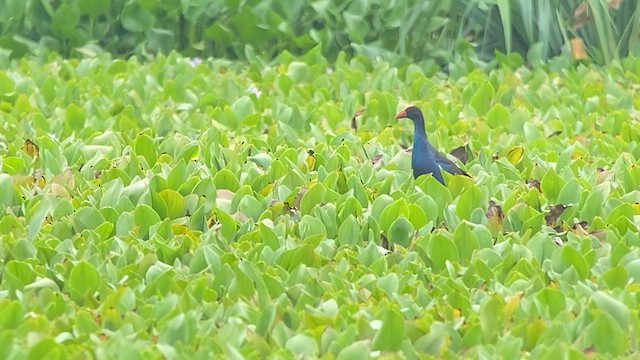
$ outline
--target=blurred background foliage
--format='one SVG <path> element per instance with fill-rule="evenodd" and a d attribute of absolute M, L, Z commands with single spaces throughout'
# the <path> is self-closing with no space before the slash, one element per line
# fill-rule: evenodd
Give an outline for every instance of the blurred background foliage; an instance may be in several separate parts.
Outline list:
<path fill-rule="evenodd" d="M 490 62 L 502 53 L 516 52 L 531 65 L 559 56 L 569 59 L 590 59 L 596 63 L 605 64 L 630 54 L 638 55 L 640 38 L 640 16 L 638 0 L 296 0 L 185 0 L 175 1 L 153 0 L 0 0 L 0 50 L 14 58 L 44 50 L 52 50 L 69 57 L 104 50 L 120 56 L 151 56 L 176 50 L 187 56 L 197 57 L 223 57 L 232 59 L 251 60 L 256 56 L 270 60 L 283 51 L 299 54 L 319 46 L 325 58 L 335 59 L 340 52 L 384 58 L 391 61 L 418 62 L 445 67 L 462 59 L 473 62 Z"/>

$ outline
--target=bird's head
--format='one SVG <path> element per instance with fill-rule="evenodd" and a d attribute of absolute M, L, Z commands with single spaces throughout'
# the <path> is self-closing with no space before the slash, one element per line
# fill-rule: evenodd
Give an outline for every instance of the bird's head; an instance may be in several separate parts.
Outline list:
<path fill-rule="evenodd" d="M 414 121 L 423 119 L 423 116 L 421 111 L 418 107 L 411 105 L 410 105 L 396 114 L 395 119 L 409 118 L 410 119 Z"/>

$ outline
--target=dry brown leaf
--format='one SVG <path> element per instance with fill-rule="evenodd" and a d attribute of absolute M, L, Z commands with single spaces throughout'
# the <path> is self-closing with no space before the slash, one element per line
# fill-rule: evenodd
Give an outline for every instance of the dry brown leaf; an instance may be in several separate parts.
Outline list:
<path fill-rule="evenodd" d="M 300 203 L 304 194 L 308 191 L 308 187 L 306 186 L 302 186 L 299 192 L 294 199 L 294 208 L 299 209 L 300 207 Z"/>
<path fill-rule="evenodd" d="M 235 193 L 227 189 L 218 189 L 216 193 L 216 198 L 219 199 L 223 200 L 227 200 L 231 201 L 233 198 L 235 194 Z"/>
<path fill-rule="evenodd" d="M 572 29 L 576 30 L 582 27 L 593 19 L 590 14 L 590 10 L 588 2 L 584 1 L 574 10 L 573 19 Z M 613 9 L 618 7 L 624 0 L 609 0 L 607 4 L 608 9 Z"/>
<path fill-rule="evenodd" d="M 589 16 L 588 12 L 589 10 L 589 6 L 587 2 L 582 2 L 574 11 L 574 16 L 573 20 L 572 29 L 574 30 L 578 29 L 586 24 L 589 20 Z"/>
<path fill-rule="evenodd" d="M 555 224 L 558 218 L 560 217 L 567 207 L 561 204 L 557 204 L 551 208 L 549 212 L 545 215 L 545 219 L 547 226 L 553 227 Z"/>
<path fill-rule="evenodd" d="M 495 202 L 492 199 L 489 203 L 486 213 L 486 216 L 488 220 L 488 227 L 494 236 L 503 231 L 503 224 L 504 214 L 500 205 Z"/>
<path fill-rule="evenodd" d="M 540 181 L 539 181 L 535 179 L 528 179 L 526 183 L 526 185 L 530 188 L 535 188 L 540 192 L 541 192 Z"/>
<path fill-rule="evenodd" d="M 357 125 L 356 118 L 362 115 L 364 112 L 366 108 L 364 108 L 357 111 L 356 112 L 353 116 L 351 120 L 351 126 L 354 131 L 357 131 Z"/>
<path fill-rule="evenodd" d="M 464 164 L 466 164 L 468 160 L 469 156 L 465 145 L 462 145 L 450 151 L 450 154 L 457 158 Z"/>
<path fill-rule="evenodd" d="M 33 142 L 29 139 L 26 139 L 21 149 L 31 157 L 36 159 L 39 155 L 39 147 Z"/>
<path fill-rule="evenodd" d="M 53 183 L 65 186 L 71 189 L 75 189 L 75 178 L 73 172 L 70 168 L 66 168 L 62 173 L 55 176 L 51 179 L 50 183 Z"/>
<path fill-rule="evenodd" d="M 375 155 L 372 159 L 372 164 L 374 167 L 375 168 L 379 168 L 383 157 L 383 155 L 381 154 L 377 155 Z"/>

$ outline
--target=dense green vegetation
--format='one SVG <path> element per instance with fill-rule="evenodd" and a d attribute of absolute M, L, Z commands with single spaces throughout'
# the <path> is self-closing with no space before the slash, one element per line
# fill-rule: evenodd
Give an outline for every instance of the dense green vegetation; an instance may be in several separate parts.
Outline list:
<path fill-rule="evenodd" d="M 341 52 L 377 57 L 400 63 L 410 60 L 441 67 L 470 57 L 490 62 L 498 49 L 501 53 L 519 52 L 529 63 L 536 64 L 557 56 L 589 58 L 602 65 L 631 54 L 640 55 L 640 7 L 635 0 L 530 0 L 523 1 L 493 0 L 320 0 L 183 0 L 176 2 L 157 0 L 61 0 L 57 1 L 5 0 L 0 3 L 0 48 L 10 51 L 13 57 L 53 50 L 68 56 L 78 56 L 103 49 L 113 54 L 146 57 L 175 50 L 189 56 L 247 59 L 256 54 L 270 60 L 285 50 L 295 54 L 303 54 L 316 47 L 321 47 L 323 55 L 332 60 Z"/>
<path fill-rule="evenodd" d="M 525 68 L 519 55 L 504 57 L 501 69 L 486 74 L 462 65 L 459 79 L 424 73 L 417 65 L 397 68 L 359 56 L 328 62 L 317 49 L 302 56 L 280 55 L 273 65 L 210 60 L 198 65 L 175 54 L 144 63 L 101 56 L 79 60 L 18 60 L 0 72 L 0 349 L 2 358 L 210 358 L 212 352 L 230 358 L 291 357 L 355 358 L 412 356 L 515 358 L 587 358 L 631 355 L 639 345 L 640 262 L 639 258 L 640 149 L 637 119 L 640 60 L 631 57 L 602 69 L 581 65 L 553 73 L 543 67 Z M 392 120 L 397 109 L 411 102 L 425 110 L 429 139 L 445 152 L 462 146 L 469 158 L 464 168 L 474 177 L 447 177 L 447 188 L 428 176 L 413 180 L 409 166 L 410 122 Z M 364 108 L 364 113 L 352 123 L 352 115 Z"/>

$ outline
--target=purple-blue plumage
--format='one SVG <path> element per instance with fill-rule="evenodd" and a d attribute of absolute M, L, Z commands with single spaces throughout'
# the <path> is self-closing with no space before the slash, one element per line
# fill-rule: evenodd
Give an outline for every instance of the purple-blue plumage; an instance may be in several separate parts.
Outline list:
<path fill-rule="evenodd" d="M 424 174 L 431 173 L 440 183 L 444 184 L 444 182 L 440 168 L 452 174 L 460 174 L 470 176 L 459 168 L 450 160 L 436 150 L 429 142 L 426 135 L 423 115 L 420 109 L 414 106 L 409 106 L 398 113 L 395 117 L 396 119 L 407 118 L 411 119 L 414 124 L 414 134 L 412 155 L 412 159 L 411 163 L 413 171 L 414 178 Z"/>

